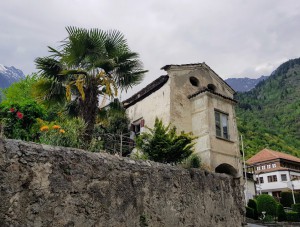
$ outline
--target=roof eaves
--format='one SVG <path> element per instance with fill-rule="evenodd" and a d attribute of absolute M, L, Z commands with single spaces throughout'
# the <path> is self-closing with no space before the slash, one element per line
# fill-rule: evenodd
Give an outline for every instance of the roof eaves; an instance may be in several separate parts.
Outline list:
<path fill-rule="evenodd" d="M 195 97 L 202 93 L 207 92 L 208 92 L 223 98 L 227 100 L 229 100 L 235 103 L 237 103 L 237 100 L 231 98 L 223 95 L 219 93 L 212 91 L 212 90 L 205 87 L 202 88 L 202 89 L 197 92 L 193 94 L 188 96 L 188 99 L 194 98 Z"/>
<path fill-rule="evenodd" d="M 125 100 L 122 102 L 125 109 L 128 108 L 138 102 L 142 100 L 153 93 L 154 92 L 158 90 L 168 81 L 169 77 L 168 75 L 165 75 L 161 76 L 149 84 L 138 92 L 133 95 L 129 98 Z"/>

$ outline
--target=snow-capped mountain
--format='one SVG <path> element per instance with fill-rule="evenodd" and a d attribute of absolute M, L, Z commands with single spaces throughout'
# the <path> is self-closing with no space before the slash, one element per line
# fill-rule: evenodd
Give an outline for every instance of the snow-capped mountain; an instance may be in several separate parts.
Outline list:
<path fill-rule="evenodd" d="M 9 86 L 13 83 L 25 78 L 25 77 L 24 73 L 20 70 L 15 68 L 16 67 L 11 66 L 11 67 L 4 66 L 0 64 L 0 88 L 5 88 Z"/>

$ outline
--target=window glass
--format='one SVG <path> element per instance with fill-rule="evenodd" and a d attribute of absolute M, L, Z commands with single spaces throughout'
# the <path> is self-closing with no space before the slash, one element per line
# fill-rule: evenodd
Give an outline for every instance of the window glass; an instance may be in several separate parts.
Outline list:
<path fill-rule="evenodd" d="M 287 181 L 287 175 L 285 174 L 281 174 L 281 181 Z"/>
<path fill-rule="evenodd" d="M 270 182 L 277 182 L 277 176 L 276 175 L 272 175 L 267 177 L 269 183 Z"/>
<path fill-rule="evenodd" d="M 215 116 L 216 132 L 216 136 L 219 137 L 226 139 L 229 139 L 228 124 L 228 115 L 223 113 L 221 113 L 217 111 L 215 111 Z"/>
<path fill-rule="evenodd" d="M 219 112 L 215 112 L 215 116 L 216 128 L 216 135 L 220 137 L 221 137 L 221 128 L 220 117 L 220 113 Z"/>
<path fill-rule="evenodd" d="M 260 177 L 259 179 L 260 183 L 264 183 L 264 181 L 263 177 Z"/>
<path fill-rule="evenodd" d="M 222 121 L 221 119 L 222 124 L 223 134 L 223 138 L 229 139 L 228 136 L 228 116 L 224 114 L 221 115 L 222 119 L 221 117 Z"/>

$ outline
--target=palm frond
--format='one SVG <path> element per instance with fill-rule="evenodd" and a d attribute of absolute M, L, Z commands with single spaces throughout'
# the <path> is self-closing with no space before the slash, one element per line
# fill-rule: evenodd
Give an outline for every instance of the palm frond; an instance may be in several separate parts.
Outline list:
<path fill-rule="evenodd" d="M 60 72 L 63 70 L 63 65 L 57 60 L 53 58 L 49 57 L 39 57 L 41 58 L 36 58 L 35 61 L 37 67 L 40 71 L 41 76 L 46 78 L 62 81 L 66 80 L 66 78 L 60 76 Z"/>
<path fill-rule="evenodd" d="M 37 99 L 38 101 L 48 105 L 60 103 L 64 103 L 66 101 L 65 96 L 65 92 L 66 94 L 65 88 L 61 82 L 49 79 L 43 78 L 39 80 L 34 85 L 33 94 Z"/>

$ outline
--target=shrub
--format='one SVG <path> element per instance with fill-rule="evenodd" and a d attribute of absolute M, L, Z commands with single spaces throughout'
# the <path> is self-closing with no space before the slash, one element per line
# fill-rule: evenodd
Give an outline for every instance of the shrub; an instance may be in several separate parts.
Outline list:
<path fill-rule="evenodd" d="M 274 216 L 270 215 L 267 214 L 264 219 L 263 221 L 268 223 L 269 222 L 274 222 Z"/>
<path fill-rule="evenodd" d="M 201 166 L 201 160 L 199 156 L 196 154 L 194 153 L 189 156 L 189 157 L 184 160 L 183 161 L 181 165 L 183 166 L 181 167 L 188 168 L 200 168 Z"/>
<path fill-rule="evenodd" d="M 40 139 L 40 143 L 52 145 L 57 146 L 61 146 L 79 148 L 87 149 L 88 147 L 84 142 L 83 138 L 85 129 L 85 125 L 84 121 L 80 118 L 75 118 L 71 119 L 66 119 L 63 121 L 59 122 L 56 124 L 55 122 L 49 123 L 41 121 L 40 123 L 41 125 L 40 129 L 41 133 Z"/>
<path fill-rule="evenodd" d="M 247 206 L 253 209 L 254 212 L 253 219 L 258 220 L 258 216 L 257 205 L 256 201 L 252 199 L 249 199 Z"/>
<path fill-rule="evenodd" d="M 44 108 L 38 104 L 34 101 L 26 101 L 28 102 L 16 103 L 11 103 L 5 102 L 0 105 L 0 116 L 1 122 L 0 122 L 3 126 L 4 134 L 5 137 L 13 139 L 18 139 L 34 141 L 38 138 L 38 132 L 34 126 L 37 122 L 37 118 L 43 117 L 45 112 Z"/>
<path fill-rule="evenodd" d="M 284 208 L 282 204 L 278 203 L 277 206 L 277 208 L 276 213 L 278 222 L 285 221 L 287 220 L 286 214 L 284 210 Z"/>
<path fill-rule="evenodd" d="M 254 219 L 254 209 L 249 207 L 246 207 L 246 217 L 249 218 Z"/>
<path fill-rule="evenodd" d="M 265 211 L 266 213 L 266 215 L 276 216 L 276 211 L 277 203 L 275 199 L 271 196 L 267 194 L 261 194 L 263 195 L 259 195 L 256 200 L 257 202 L 257 209 L 259 214 L 261 214 L 262 211 Z"/>
<path fill-rule="evenodd" d="M 143 133 L 137 138 L 136 142 L 137 148 L 143 152 L 144 154 L 148 155 L 149 159 L 155 161 L 165 163 L 176 163 L 180 162 L 192 154 L 194 145 L 193 140 L 196 138 L 189 134 L 182 132 L 178 135 L 176 133 L 176 127 L 170 128 L 170 125 L 166 126 L 163 125 L 162 121 L 156 118 L 154 128 L 150 130 L 149 134 L 148 132 Z"/>
<path fill-rule="evenodd" d="M 297 204 L 292 204 L 292 210 L 298 213 L 300 213 L 300 203 L 295 203 Z"/>
<path fill-rule="evenodd" d="M 292 207 L 290 206 L 294 203 L 293 200 L 292 192 L 281 192 L 280 195 L 280 203 L 285 207 Z M 296 192 L 294 192 L 295 199 L 296 203 L 300 203 L 300 193 Z"/>
<path fill-rule="evenodd" d="M 292 222 L 298 222 L 299 220 L 299 216 L 297 212 L 293 211 L 289 211 L 287 212 L 286 213 L 287 221 Z"/>

